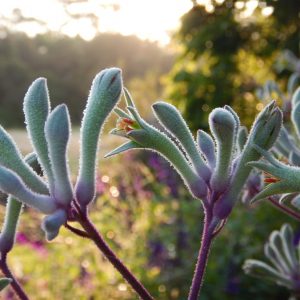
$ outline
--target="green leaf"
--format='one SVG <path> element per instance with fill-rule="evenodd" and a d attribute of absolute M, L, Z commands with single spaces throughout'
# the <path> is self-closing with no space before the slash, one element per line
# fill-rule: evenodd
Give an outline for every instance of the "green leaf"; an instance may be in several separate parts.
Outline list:
<path fill-rule="evenodd" d="M 113 156 L 120 153 L 125 152 L 132 149 L 136 149 L 143 148 L 139 144 L 133 141 L 130 141 L 125 143 L 108 153 L 104 156 L 105 158 Z"/>
<path fill-rule="evenodd" d="M 0 291 L 1 291 L 9 285 L 13 280 L 10 278 L 0 278 Z"/>

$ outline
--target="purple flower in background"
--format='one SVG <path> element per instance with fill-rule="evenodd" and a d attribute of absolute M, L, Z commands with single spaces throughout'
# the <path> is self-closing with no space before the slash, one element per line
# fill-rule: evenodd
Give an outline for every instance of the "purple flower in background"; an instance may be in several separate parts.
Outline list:
<path fill-rule="evenodd" d="M 155 171 L 156 176 L 159 181 L 167 185 L 171 194 L 173 198 L 178 198 L 179 194 L 178 190 L 179 180 L 178 176 L 176 173 L 168 164 L 163 158 L 156 153 L 151 153 L 148 160 L 150 167 L 152 167 Z"/>
<path fill-rule="evenodd" d="M 32 241 L 25 233 L 21 232 L 18 232 L 16 236 L 16 242 L 21 245 L 25 245 L 29 246 L 36 251 L 42 255 L 48 254 L 47 253 L 47 252 L 43 242 L 38 240 Z"/>

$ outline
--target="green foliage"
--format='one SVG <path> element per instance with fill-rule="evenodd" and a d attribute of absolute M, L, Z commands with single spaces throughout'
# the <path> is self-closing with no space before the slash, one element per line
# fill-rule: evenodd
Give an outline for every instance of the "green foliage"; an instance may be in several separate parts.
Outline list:
<path fill-rule="evenodd" d="M 193 130 L 206 127 L 208 113 L 215 107 L 220 107 L 226 104 L 231 105 L 236 109 L 240 117 L 248 126 L 248 120 L 252 119 L 255 113 L 255 98 L 248 92 L 253 92 L 258 85 L 264 83 L 266 79 L 277 76 L 270 69 L 274 57 L 280 51 L 288 47 L 294 53 L 299 53 L 299 37 L 300 27 L 299 19 L 300 5 L 298 0 L 259 1 L 257 6 L 252 15 L 247 17 L 245 13 L 248 1 L 226 0 L 221 3 L 217 1 L 211 1 L 211 4 L 199 5 L 194 0 L 194 7 L 182 17 L 181 26 L 174 39 L 181 44 L 181 53 L 175 65 L 169 78 L 171 88 L 167 91 L 168 97 L 178 105 Z M 267 17 L 263 15 L 263 9 L 267 6 L 274 6 L 274 12 Z M 284 72 L 277 77 L 286 79 L 286 75 Z"/>

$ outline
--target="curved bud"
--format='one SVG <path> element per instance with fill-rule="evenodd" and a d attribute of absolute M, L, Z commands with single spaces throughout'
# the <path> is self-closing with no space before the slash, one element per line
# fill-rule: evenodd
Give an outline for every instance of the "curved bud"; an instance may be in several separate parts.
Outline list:
<path fill-rule="evenodd" d="M 41 193 L 48 194 L 48 189 L 46 185 L 33 171 L 23 160 L 20 152 L 10 135 L 5 131 L 3 127 L 0 126 L 0 165 L 10 169 L 17 173 L 24 181 L 28 187 L 36 192 Z"/>
<path fill-rule="evenodd" d="M 288 266 L 287 268 L 286 263 L 283 259 L 281 255 L 278 251 L 278 250 L 268 243 L 266 243 L 264 249 L 264 253 L 266 257 L 270 260 L 277 270 L 281 272 L 282 273 L 288 273 L 289 271 Z"/>
<path fill-rule="evenodd" d="M 76 197 L 80 204 L 85 206 L 93 200 L 95 195 L 95 181 L 96 161 L 98 149 L 98 141 L 101 130 L 105 121 L 119 100 L 122 90 L 122 85 L 121 70 L 117 68 L 110 68 L 102 71 L 95 77 L 91 89 L 88 99 L 81 126 L 81 135 L 80 139 L 81 143 L 80 152 L 80 162 L 79 173 L 76 186 Z"/>
<path fill-rule="evenodd" d="M 168 160 L 175 168 L 180 175 L 194 197 L 201 199 L 206 196 L 207 192 L 207 186 L 203 180 L 197 175 L 188 163 L 185 158 L 181 152 L 173 142 L 164 134 L 148 124 L 147 130 L 133 130 L 127 134 L 132 139 L 137 143 L 147 149 L 151 149 L 156 151 Z"/>
<path fill-rule="evenodd" d="M 211 169 L 214 169 L 215 167 L 216 162 L 215 151 L 215 145 L 214 141 L 211 136 L 204 131 L 202 130 L 198 130 L 197 133 L 197 142 L 200 149 L 204 155 Z"/>
<path fill-rule="evenodd" d="M 211 131 L 216 140 L 217 152 L 217 156 L 216 167 L 214 171 L 210 182 L 212 187 L 214 191 L 218 192 L 222 192 L 228 187 L 228 183 L 230 175 L 230 170 L 232 159 L 235 137 L 236 139 L 236 122 L 231 112 L 221 108 L 216 108 L 210 113 L 209 118 L 209 123 Z"/>
<path fill-rule="evenodd" d="M 35 152 L 36 152 L 45 174 L 47 176 L 50 187 L 53 185 L 53 176 L 51 168 L 50 161 L 48 155 L 48 150 L 44 130 L 45 123 L 48 116 L 50 112 L 50 103 L 46 79 L 44 78 L 39 78 L 33 82 L 29 88 L 25 96 L 24 101 L 23 107 L 25 118 L 25 122 L 27 126 L 27 130 L 30 140 Z"/>
<path fill-rule="evenodd" d="M 156 102 L 152 107 L 156 117 L 160 122 L 171 134 L 177 138 L 179 142 L 183 147 L 190 160 L 198 174 L 206 181 L 208 181 L 210 177 L 211 173 L 210 169 L 206 165 L 197 148 L 193 137 L 186 123 L 183 118 L 179 112 L 174 106 L 169 104 L 165 102 Z"/>
<path fill-rule="evenodd" d="M 294 237 L 293 231 L 290 225 L 288 224 L 284 224 L 281 228 L 280 233 L 283 247 L 283 251 L 290 266 L 291 270 L 296 270 L 298 267 L 298 260 L 296 256 L 296 253 L 295 248 L 293 243 Z"/>
<path fill-rule="evenodd" d="M 66 210 L 58 209 L 53 214 L 46 216 L 43 220 L 42 224 L 42 228 L 46 235 L 46 239 L 49 241 L 53 240 L 59 233 L 59 230 L 62 225 L 66 223 L 67 219 L 67 215 L 65 211 Z"/>
<path fill-rule="evenodd" d="M 234 172 L 229 189 L 223 197 L 223 201 L 219 200 L 215 203 L 214 212 L 215 216 L 221 219 L 226 218 L 237 200 L 242 189 L 251 171 L 251 167 L 248 162 L 257 160 L 263 155 L 257 151 L 254 145 L 256 145 L 265 150 L 269 150 L 273 145 L 275 143 L 281 129 L 282 123 L 282 113 L 279 108 L 275 106 L 275 101 L 273 101 L 260 112 L 255 121 L 248 136 L 247 142 L 243 149 Z M 280 188 L 284 188 L 284 191 L 287 190 L 286 185 L 282 186 L 282 182 L 277 182 L 275 188 L 276 192 Z M 273 185 L 274 184 L 268 186 L 268 188 Z M 289 187 L 287 193 L 290 189 Z"/>
<path fill-rule="evenodd" d="M 267 264 L 261 261 L 251 259 L 247 259 L 249 260 L 246 260 L 243 266 L 243 269 L 246 274 L 251 275 L 255 277 L 268 279 L 276 282 L 276 283 L 290 287 L 291 286 L 291 282 L 289 278 L 280 273 L 275 269 L 271 267 Z"/>
<path fill-rule="evenodd" d="M 54 176 L 54 181 L 53 190 L 51 190 L 51 194 L 57 202 L 67 206 L 71 202 L 73 198 L 73 194 L 68 165 L 67 160 L 67 148 L 71 129 L 69 113 L 66 105 L 63 104 L 56 107 L 51 113 L 48 117 L 45 126 L 45 134 L 48 145 L 49 151 L 49 155 L 52 169 L 52 173 Z"/>
<path fill-rule="evenodd" d="M 13 198 L 10 195 L 7 200 L 5 215 L 4 222 L 1 232 L 0 237 L 0 251 L 2 254 L 7 253 L 11 250 L 14 244 L 16 231 L 18 224 L 19 215 L 20 215 L 22 207 L 22 203 Z M 25 158 L 25 162 L 30 166 L 38 173 L 41 170 L 37 161 L 37 157 L 35 153 L 30 153 Z"/>
<path fill-rule="evenodd" d="M 16 173 L 4 167 L 0 166 L 0 190 L 7 194 L 11 194 L 15 198 L 20 201 L 28 205 L 33 207 L 46 214 L 52 213 L 57 208 L 52 198 L 46 195 L 38 194 L 30 190 Z"/>

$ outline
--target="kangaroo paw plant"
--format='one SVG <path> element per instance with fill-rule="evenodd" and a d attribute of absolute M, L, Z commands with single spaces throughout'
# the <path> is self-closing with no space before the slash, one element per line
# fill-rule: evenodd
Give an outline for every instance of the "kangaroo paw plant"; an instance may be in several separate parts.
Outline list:
<path fill-rule="evenodd" d="M 41 226 L 45 233 L 47 240 L 53 240 L 59 233 L 61 226 L 65 226 L 75 234 L 92 240 L 104 255 L 122 275 L 142 299 L 152 299 L 152 297 L 138 280 L 117 257 L 106 243 L 89 218 L 88 211 L 88 205 L 95 199 L 95 180 L 97 160 L 98 142 L 103 124 L 119 100 L 122 92 L 122 85 L 121 70 L 116 68 L 102 70 L 94 79 L 88 99 L 82 122 L 81 130 L 80 165 L 78 178 L 74 187 L 70 179 L 67 153 L 67 149 L 71 131 L 71 124 L 67 106 L 63 104 L 51 109 L 49 97 L 45 78 L 40 78 L 33 82 L 25 96 L 24 103 L 24 111 L 28 134 L 35 153 L 23 158 L 12 138 L 4 128 L 0 127 L 0 182 L 1 198 L 7 198 L 5 221 L 0 236 L 0 268 L 6 277 L 0 281 L 0 289 L 10 282 L 12 287 L 20 299 L 29 299 L 25 292 L 11 272 L 6 261 L 7 255 L 13 247 L 18 220 L 23 204 L 30 206 L 45 215 Z M 72 226 L 69 222 L 76 222 L 82 225 L 82 230 Z M 44 176 L 36 172 L 36 165 L 40 165 Z"/>
<path fill-rule="evenodd" d="M 263 279 L 269 280 L 279 285 L 284 286 L 291 291 L 291 293 L 294 297 L 300 297 L 300 245 L 295 245 L 294 240 L 294 234 L 290 225 L 284 224 L 280 231 L 273 231 L 269 237 L 269 241 L 265 244 L 264 253 L 269 262 L 268 264 L 262 261 L 251 259 L 246 260 L 243 268 L 246 274 Z M 297 299 L 299 298 L 292 298 Z"/>
<path fill-rule="evenodd" d="M 282 121 L 282 113 L 273 101 L 258 115 L 249 133 L 240 124 L 239 118 L 230 106 L 214 109 L 209 116 L 210 134 L 202 130 L 198 130 L 195 140 L 186 123 L 176 108 L 169 104 L 161 101 L 154 104 L 152 109 L 156 118 L 166 131 L 164 132 L 149 124 L 140 116 L 129 92 L 125 88 L 124 92 L 127 105 L 127 112 L 118 108 L 114 111 L 119 117 L 116 127 L 111 133 L 127 138 L 129 141 L 107 154 L 106 157 L 112 156 L 131 149 L 148 149 L 159 153 L 168 160 L 180 175 L 193 197 L 201 201 L 205 215 L 201 245 L 189 296 L 189 300 L 194 300 L 198 298 L 212 241 L 221 230 L 240 196 L 243 187 L 249 176 L 251 169 L 248 162 L 260 159 L 262 153 L 256 150 L 255 145 L 266 151 L 272 147 L 278 136 Z"/>

